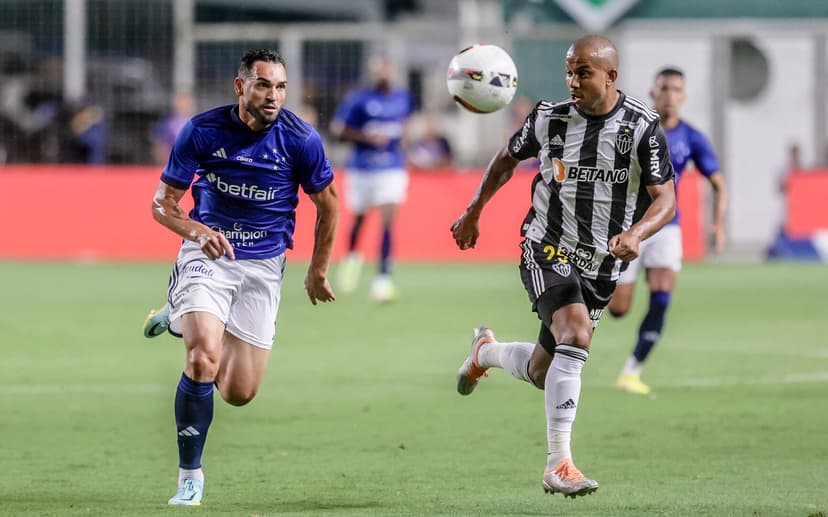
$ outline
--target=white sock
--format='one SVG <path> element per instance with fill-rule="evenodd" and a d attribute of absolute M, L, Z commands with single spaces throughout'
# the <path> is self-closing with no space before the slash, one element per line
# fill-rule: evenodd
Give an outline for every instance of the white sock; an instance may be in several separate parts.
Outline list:
<path fill-rule="evenodd" d="M 553 469 L 559 460 L 563 458 L 571 458 L 570 440 L 571 432 L 556 432 L 548 431 L 548 450 L 547 469 Z"/>
<path fill-rule="evenodd" d="M 505 343 L 494 342 L 481 345 L 478 351 L 477 359 L 478 363 L 481 367 L 496 367 L 505 369 L 515 377 L 526 382 L 531 382 L 528 375 L 528 367 L 529 361 L 535 346 L 534 344 L 522 342 L 513 342 Z"/>
<path fill-rule="evenodd" d="M 634 355 L 631 355 L 626 361 L 625 365 L 622 371 L 622 375 L 633 375 L 639 378 L 642 372 L 644 363 L 640 362 L 636 359 Z"/>
<path fill-rule="evenodd" d="M 180 486 L 186 478 L 190 477 L 195 479 L 203 483 L 204 481 L 204 476 L 203 472 L 201 468 L 195 469 L 187 469 L 179 468 L 179 477 L 178 482 Z"/>
<path fill-rule="evenodd" d="M 588 350 L 565 344 L 557 344 L 554 356 L 545 378 L 545 401 L 547 421 L 548 449 L 547 467 L 551 469 L 562 459 L 571 458 L 570 437 L 578 406 L 581 384 L 581 371 L 588 357 Z"/>

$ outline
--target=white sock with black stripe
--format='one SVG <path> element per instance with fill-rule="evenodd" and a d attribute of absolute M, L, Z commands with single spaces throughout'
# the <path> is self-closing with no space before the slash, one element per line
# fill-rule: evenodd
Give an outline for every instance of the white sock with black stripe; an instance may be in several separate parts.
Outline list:
<path fill-rule="evenodd" d="M 547 421 L 548 451 L 547 468 L 552 469 L 561 459 L 571 458 L 570 437 L 578 405 L 581 386 L 581 371 L 588 357 L 588 350 L 567 344 L 558 344 L 555 348 L 555 353 L 551 364 L 546 374 L 544 391 Z"/>
<path fill-rule="evenodd" d="M 528 374 L 528 364 L 535 346 L 534 344 L 523 342 L 513 342 L 505 343 L 494 342 L 481 345 L 478 351 L 477 360 L 480 367 L 496 367 L 504 369 L 520 380 L 531 383 Z"/>

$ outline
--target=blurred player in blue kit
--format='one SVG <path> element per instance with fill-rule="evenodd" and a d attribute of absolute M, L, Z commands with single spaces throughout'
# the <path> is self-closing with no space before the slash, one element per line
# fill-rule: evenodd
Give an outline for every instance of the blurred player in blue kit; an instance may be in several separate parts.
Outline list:
<path fill-rule="evenodd" d="M 396 298 L 397 292 L 391 280 L 390 266 L 393 243 L 392 227 L 400 204 L 405 200 L 408 182 L 403 146 L 406 123 L 415 108 L 413 97 L 408 90 L 394 86 L 394 67 L 389 58 L 377 56 L 370 59 L 369 68 L 371 86 L 349 93 L 338 107 L 331 125 L 333 136 L 353 144 L 352 152 L 346 164 L 346 203 L 354 218 L 349 234 L 348 253 L 338 270 L 338 287 L 343 292 L 351 292 L 357 288 L 363 260 L 357 251 L 359 238 L 367 210 L 376 206 L 380 214 L 382 231 L 378 272 L 372 283 L 370 295 L 373 300 L 386 303 Z"/>
<path fill-rule="evenodd" d="M 640 326 L 638 338 L 632 354 L 627 360 L 616 384 L 619 389 L 637 394 L 648 394 L 652 389 L 640 380 L 644 363 L 661 335 L 666 315 L 682 262 L 682 237 L 678 211 L 674 218 L 656 234 L 641 245 L 639 258 L 631 262 L 627 270 L 623 272 L 608 307 L 611 315 L 618 317 L 625 315 L 631 307 L 635 284 L 639 271 L 644 267 L 649 290 L 649 308 Z M 684 73 L 674 68 L 665 68 L 657 73 L 651 95 L 669 146 L 671 159 L 676 176 L 676 187 L 688 163 L 692 161 L 697 169 L 709 182 L 713 190 L 713 215 L 710 230 L 715 253 L 721 253 L 726 245 L 725 216 L 727 200 L 726 184 L 713 148 L 704 135 L 681 119 L 680 110 L 686 98 Z"/>
<path fill-rule="evenodd" d="M 327 278 L 338 215 L 338 203 L 332 171 L 317 130 L 283 107 L 287 83 L 285 61 L 277 53 L 262 49 L 248 51 L 242 58 L 233 86 L 239 103 L 213 109 L 193 117 L 179 132 L 152 202 L 152 214 L 157 221 L 184 239 L 170 278 L 167 304 L 161 311 L 152 313 L 145 324 L 145 335 L 151 338 L 167 329 L 183 338 L 187 358 L 174 400 L 179 454 L 178 491 L 168 502 L 175 505 L 199 505 L 205 485 L 200 460 L 213 416 L 213 387 L 229 404 L 240 406 L 252 401 L 260 386 L 273 342 L 285 262 L 285 250 L 292 247 L 299 186 L 316 205 L 314 248 L 304 285 L 311 303 L 334 301 L 335 297 Z M 188 216 L 178 203 L 192 185 L 194 207 Z"/>

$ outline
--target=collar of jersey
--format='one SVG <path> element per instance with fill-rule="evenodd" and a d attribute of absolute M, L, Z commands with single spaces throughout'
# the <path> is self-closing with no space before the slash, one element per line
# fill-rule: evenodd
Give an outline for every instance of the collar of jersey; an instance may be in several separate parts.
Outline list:
<path fill-rule="evenodd" d="M 623 104 L 626 96 L 621 90 L 617 90 L 619 94 L 619 97 L 615 105 L 610 112 L 599 116 L 593 115 L 588 114 L 580 110 L 576 105 L 572 105 L 575 109 L 583 118 L 587 120 L 598 121 L 608 119 L 612 117 L 619 110 Z"/>

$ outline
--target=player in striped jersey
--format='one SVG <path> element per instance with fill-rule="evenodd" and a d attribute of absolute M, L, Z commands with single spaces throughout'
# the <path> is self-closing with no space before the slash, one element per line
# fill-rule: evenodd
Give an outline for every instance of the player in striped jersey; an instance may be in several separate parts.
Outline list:
<path fill-rule="evenodd" d="M 548 454 L 542 484 L 545 491 L 572 497 L 593 493 L 599 483 L 584 476 L 571 460 L 570 436 L 579 400 L 582 369 L 588 357 L 593 330 L 611 296 L 625 263 L 637 257 L 641 241 L 652 235 L 673 217 L 675 206 L 672 165 L 657 115 L 640 101 L 616 90 L 618 55 L 613 43 L 602 36 L 587 36 L 574 42 L 566 54 L 566 79 L 572 98 L 560 103 L 540 102 L 527 118 L 524 125 L 492 159 L 468 208 L 452 226 L 453 237 L 461 250 L 475 247 L 478 237 L 481 211 L 499 188 L 509 180 L 521 159 L 540 158 L 540 170 L 532 185 L 532 205 L 521 227 L 522 241 L 521 276 L 541 325 L 537 344 L 497 342 L 491 329 L 479 326 L 472 337 L 471 352 L 457 372 L 457 390 L 468 396 L 490 367 L 504 368 L 517 378 L 544 390 L 547 422 Z"/>
<path fill-rule="evenodd" d="M 650 293 L 648 311 L 640 325 L 637 342 L 616 383 L 618 388 L 631 393 L 647 395 L 652 389 L 640 379 L 645 360 L 661 335 L 665 318 L 682 260 L 682 239 L 678 212 L 675 217 L 651 239 L 642 246 L 639 256 L 621 276 L 608 308 L 611 315 L 618 317 L 625 315 L 630 310 L 636 278 L 641 267 L 646 268 L 646 278 Z M 677 184 L 688 162 L 692 160 L 696 168 L 711 184 L 714 194 L 714 208 L 711 229 L 715 252 L 722 253 L 726 240 L 724 222 L 727 196 L 726 184 L 713 148 L 705 136 L 680 118 L 680 110 L 685 98 L 685 80 L 682 71 L 672 68 L 664 68 L 656 76 L 651 95 L 668 143 Z"/>

